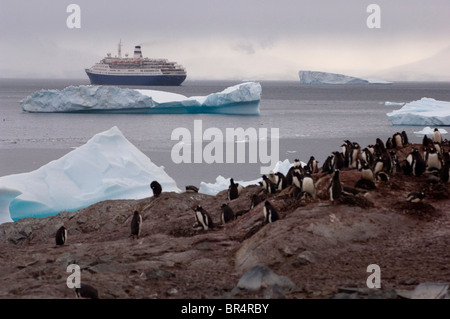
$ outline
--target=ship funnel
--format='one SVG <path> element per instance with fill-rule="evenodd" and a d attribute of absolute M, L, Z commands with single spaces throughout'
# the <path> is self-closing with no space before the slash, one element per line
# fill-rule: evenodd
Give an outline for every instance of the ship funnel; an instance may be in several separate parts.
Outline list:
<path fill-rule="evenodd" d="M 134 54 L 134 58 L 142 58 L 141 46 L 135 46 Z"/>

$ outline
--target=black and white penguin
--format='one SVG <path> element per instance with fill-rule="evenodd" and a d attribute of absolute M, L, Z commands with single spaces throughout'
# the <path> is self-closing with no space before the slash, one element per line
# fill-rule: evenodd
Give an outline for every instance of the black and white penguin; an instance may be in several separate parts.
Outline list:
<path fill-rule="evenodd" d="M 276 184 L 277 190 L 282 190 L 286 188 L 288 186 L 287 183 L 285 175 L 280 172 L 275 173 L 275 174 L 277 178 L 277 182 Z"/>
<path fill-rule="evenodd" d="M 312 174 L 317 173 L 318 173 L 318 162 L 315 158 L 314 156 L 311 156 L 307 164 L 307 166 L 309 170 Z"/>
<path fill-rule="evenodd" d="M 374 162 L 373 154 L 370 151 L 368 147 L 365 147 L 361 152 L 361 159 L 367 163 L 368 163 L 369 166 L 372 166 Z"/>
<path fill-rule="evenodd" d="M 79 288 L 75 288 L 75 293 L 77 298 L 95 299 L 99 299 L 98 292 L 95 288 L 87 284 L 85 284 L 81 283 Z"/>
<path fill-rule="evenodd" d="M 411 166 L 412 174 L 416 176 L 420 176 L 425 172 L 426 168 L 426 164 L 421 155 L 420 154 L 418 149 L 414 149 L 412 152 L 412 162 Z"/>
<path fill-rule="evenodd" d="M 195 222 L 193 228 L 201 227 L 205 230 L 207 230 L 214 227 L 214 225 L 211 218 L 209 214 L 202 206 L 198 205 L 194 208 L 194 209 L 196 224 Z"/>
<path fill-rule="evenodd" d="M 402 142 L 403 146 L 405 146 L 409 145 L 409 140 L 406 132 L 404 130 L 401 132 L 402 138 Z"/>
<path fill-rule="evenodd" d="M 398 148 L 403 148 L 403 141 L 402 134 L 398 132 L 393 135 L 393 144 L 394 148 L 400 149 Z"/>
<path fill-rule="evenodd" d="M 333 173 L 334 169 L 333 168 L 333 156 L 328 156 L 323 165 L 322 166 L 322 172 L 330 174 Z"/>
<path fill-rule="evenodd" d="M 433 134 L 432 141 L 435 142 L 440 143 L 441 145 L 442 141 L 442 137 L 440 132 L 438 128 L 435 128 Z"/>
<path fill-rule="evenodd" d="M 342 153 L 337 151 L 331 153 L 333 154 L 332 165 L 333 169 L 341 169 L 345 167 L 345 160 Z"/>
<path fill-rule="evenodd" d="M 447 152 L 443 154 L 443 165 L 440 174 L 440 178 L 443 183 L 447 183 L 450 182 L 450 153 L 448 152 Z"/>
<path fill-rule="evenodd" d="M 64 245 L 67 239 L 67 229 L 63 226 L 62 226 L 57 230 L 55 238 L 56 244 L 57 245 L 59 246 Z"/>
<path fill-rule="evenodd" d="M 373 170 L 373 174 L 376 175 L 380 172 L 384 170 L 385 170 L 385 162 L 384 162 L 382 157 L 380 156 L 378 157 L 377 157 L 375 161 Z"/>
<path fill-rule="evenodd" d="M 261 184 L 263 188 L 264 189 L 265 189 L 267 193 L 272 194 L 276 193 L 276 189 L 277 189 L 276 185 L 265 175 L 263 175 Z"/>
<path fill-rule="evenodd" d="M 293 167 L 297 169 L 298 168 L 302 169 L 300 168 L 302 168 L 301 161 L 299 159 L 295 159 L 293 165 Z"/>
<path fill-rule="evenodd" d="M 292 186 L 293 185 L 300 190 L 302 190 L 303 179 L 304 175 L 299 172 L 301 171 L 295 170 L 293 174 L 292 182 Z"/>
<path fill-rule="evenodd" d="M 277 221 L 279 218 L 278 214 L 276 210 L 270 202 L 266 200 L 264 206 L 263 210 L 264 218 L 263 225 Z"/>
<path fill-rule="evenodd" d="M 228 190 L 228 199 L 231 200 L 238 198 L 243 188 L 239 183 L 235 183 L 233 178 L 230 179 L 230 184 Z"/>
<path fill-rule="evenodd" d="M 302 192 L 303 192 L 309 195 L 314 199 L 316 198 L 316 189 L 314 181 L 309 172 L 308 170 L 304 175 L 302 179 L 302 186 L 301 188 Z"/>
<path fill-rule="evenodd" d="M 226 203 L 222 204 L 221 209 L 222 210 L 221 217 L 222 224 L 225 224 L 234 220 L 235 218 L 233 210 L 226 204 L 224 204 Z"/>
<path fill-rule="evenodd" d="M 357 168 L 357 159 L 359 158 L 361 151 L 361 149 L 358 143 L 354 142 L 353 145 L 353 146 L 350 159 L 350 167 L 353 168 Z"/>
<path fill-rule="evenodd" d="M 406 201 L 414 203 L 417 203 L 422 202 L 425 197 L 425 194 L 422 192 L 412 192 L 408 194 L 406 198 Z"/>
<path fill-rule="evenodd" d="M 379 137 L 378 139 L 377 137 L 375 146 L 377 150 L 377 152 L 380 154 L 378 155 L 383 154 L 386 152 L 386 148 L 383 142 Z"/>
<path fill-rule="evenodd" d="M 385 144 L 386 148 L 387 149 L 391 149 L 395 148 L 393 140 L 393 138 L 389 137 L 386 142 Z"/>
<path fill-rule="evenodd" d="M 364 162 L 363 165 L 361 172 L 361 178 L 368 181 L 373 182 L 375 182 L 375 178 L 374 174 L 372 170 L 369 166 L 368 163 Z"/>
<path fill-rule="evenodd" d="M 428 151 L 426 155 L 425 161 L 427 170 L 430 171 L 440 171 L 442 167 L 441 158 L 440 160 L 440 155 L 434 147 L 431 147 Z"/>
<path fill-rule="evenodd" d="M 425 148 L 426 147 L 433 144 L 433 140 L 427 137 L 429 136 L 425 135 L 424 136 L 422 140 L 422 144 Z"/>
<path fill-rule="evenodd" d="M 156 180 L 151 182 L 150 187 L 152 189 L 154 198 L 155 197 L 158 197 L 162 192 L 162 188 L 161 184 L 157 181 Z"/>
<path fill-rule="evenodd" d="M 344 167 L 349 167 L 351 162 L 351 156 L 353 144 L 348 140 L 346 140 L 345 139 L 344 144 L 341 145 L 343 160 L 344 158 Z"/>
<path fill-rule="evenodd" d="M 140 235 L 142 224 L 142 215 L 136 210 L 135 212 L 134 210 L 133 216 L 131 222 L 131 232 L 130 237 L 136 238 L 138 239 Z"/>
<path fill-rule="evenodd" d="M 340 180 L 339 176 L 340 170 L 336 169 L 333 176 L 330 181 L 330 183 L 328 187 L 328 191 L 330 196 L 330 200 L 333 202 L 341 197 L 343 189 Z"/>
<path fill-rule="evenodd" d="M 198 193 L 199 189 L 198 187 L 191 185 L 185 187 L 186 191 L 187 192 L 194 193 Z"/>

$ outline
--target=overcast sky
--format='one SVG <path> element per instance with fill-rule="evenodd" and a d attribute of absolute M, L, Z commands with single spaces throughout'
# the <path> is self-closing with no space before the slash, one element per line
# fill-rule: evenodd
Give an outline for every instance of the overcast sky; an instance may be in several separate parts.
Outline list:
<path fill-rule="evenodd" d="M 83 70 L 93 65 L 109 52 L 116 55 L 119 39 L 123 44 L 122 52 L 131 54 L 135 45 L 141 44 L 144 56 L 174 60 L 186 67 L 189 79 L 244 79 L 267 80 L 298 80 L 298 70 L 314 70 L 343 73 L 356 76 L 384 75 L 386 80 L 396 80 L 405 69 L 399 66 L 411 64 L 408 79 L 427 80 L 450 80 L 449 60 L 450 36 L 450 1 L 446 0 L 344 0 L 127 0 L 69 0 L 38 0 L 34 1 L 12 0 L 0 0 L 0 77 L 54 77 L 87 78 Z M 65 11 L 70 3 L 79 4 L 81 28 L 68 29 L 66 21 L 70 14 Z M 380 9 L 380 28 L 369 28 L 367 7 L 371 4 L 378 4 Z M 427 65 L 428 70 L 420 70 L 421 65 Z"/>

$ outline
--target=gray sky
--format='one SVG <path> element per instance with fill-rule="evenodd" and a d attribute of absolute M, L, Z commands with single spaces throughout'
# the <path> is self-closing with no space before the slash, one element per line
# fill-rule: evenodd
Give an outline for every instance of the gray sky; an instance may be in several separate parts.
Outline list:
<path fill-rule="evenodd" d="M 89 0 L 40 0 L 34 1 L 12 0 L 0 0 L 0 77 L 30 77 L 87 78 L 83 70 L 93 65 L 109 52 L 116 55 L 119 39 L 123 44 L 122 52 L 131 54 L 135 45 L 141 44 L 144 57 L 167 58 L 178 62 L 187 68 L 189 79 L 244 79 L 267 80 L 298 80 L 298 70 L 315 70 L 367 77 L 376 77 L 388 80 L 450 80 L 450 1 L 446 0 L 345 0 L 145 0 Z M 81 7 L 81 28 L 69 29 L 65 22 L 70 15 L 65 9 L 71 2 Z M 371 14 L 365 10 L 372 3 L 380 6 L 380 28 L 369 28 L 365 22 Z"/>

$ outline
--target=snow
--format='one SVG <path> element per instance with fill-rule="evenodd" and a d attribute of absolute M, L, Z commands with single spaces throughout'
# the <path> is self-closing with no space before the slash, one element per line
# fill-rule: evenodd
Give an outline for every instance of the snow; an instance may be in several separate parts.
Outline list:
<path fill-rule="evenodd" d="M 70 86 L 62 90 L 40 90 L 20 101 L 23 110 L 27 112 L 95 112 L 130 113 L 210 113 L 227 114 L 258 115 L 262 89 L 259 82 L 247 82 L 226 88 L 221 92 L 215 93 L 205 96 L 199 96 L 187 97 L 180 94 L 162 91 L 152 90 L 122 88 L 113 86 Z"/>
<path fill-rule="evenodd" d="M 392 123 L 394 125 L 410 125 L 433 126 L 446 126 L 450 125 L 450 102 L 437 100 L 430 98 L 423 97 L 422 99 L 407 103 L 400 109 L 387 113 L 388 118 Z"/>
<path fill-rule="evenodd" d="M 387 101 L 383 104 L 386 106 L 402 106 L 406 103 L 402 102 L 395 102 Z"/>
<path fill-rule="evenodd" d="M 216 179 L 215 183 L 200 182 L 199 193 L 215 196 L 220 192 L 229 188 L 230 182 L 231 177 L 227 178 L 219 175 Z M 273 173 L 280 172 L 286 175 L 290 168 L 293 164 L 287 159 L 283 161 L 279 161 L 274 165 Z M 262 178 L 258 178 L 258 179 L 250 181 L 241 181 L 235 180 L 235 182 L 245 187 L 251 185 L 258 185 L 259 182 L 262 181 Z M 303 162 L 300 162 L 302 166 L 307 165 Z"/>
<path fill-rule="evenodd" d="M 43 217 L 53 215 L 63 211 L 74 211 L 88 206 L 99 201 L 115 199 L 139 199 L 153 196 L 149 184 L 156 179 L 162 186 L 164 192 L 180 192 L 174 180 L 166 174 L 163 167 L 159 167 L 127 140 L 116 126 L 106 131 L 93 136 L 88 142 L 55 161 L 50 162 L 36 170 L 31 172 L 0 177 L 0 223 L 28 217 Z"/>
<path fill-rule="evenodd" d="M 300 84 L 391 84 L 391 82 L 387 82 L 382 80 L 372 79 L 364 79 L 345 75 L 341 74 L 331 73 L 316 71 L 299 71 Z"/>
<path fill-rule="evenodd" d="M 414 132 L 414 134 L 419 135 L 433 135 L 434 133 L 434 129 L 428 126 L 426 127 L 420 131 Z M 444 129 L 438 128 L 438 131 L 442 134 L 447 134 L 448 132 Z"/>

